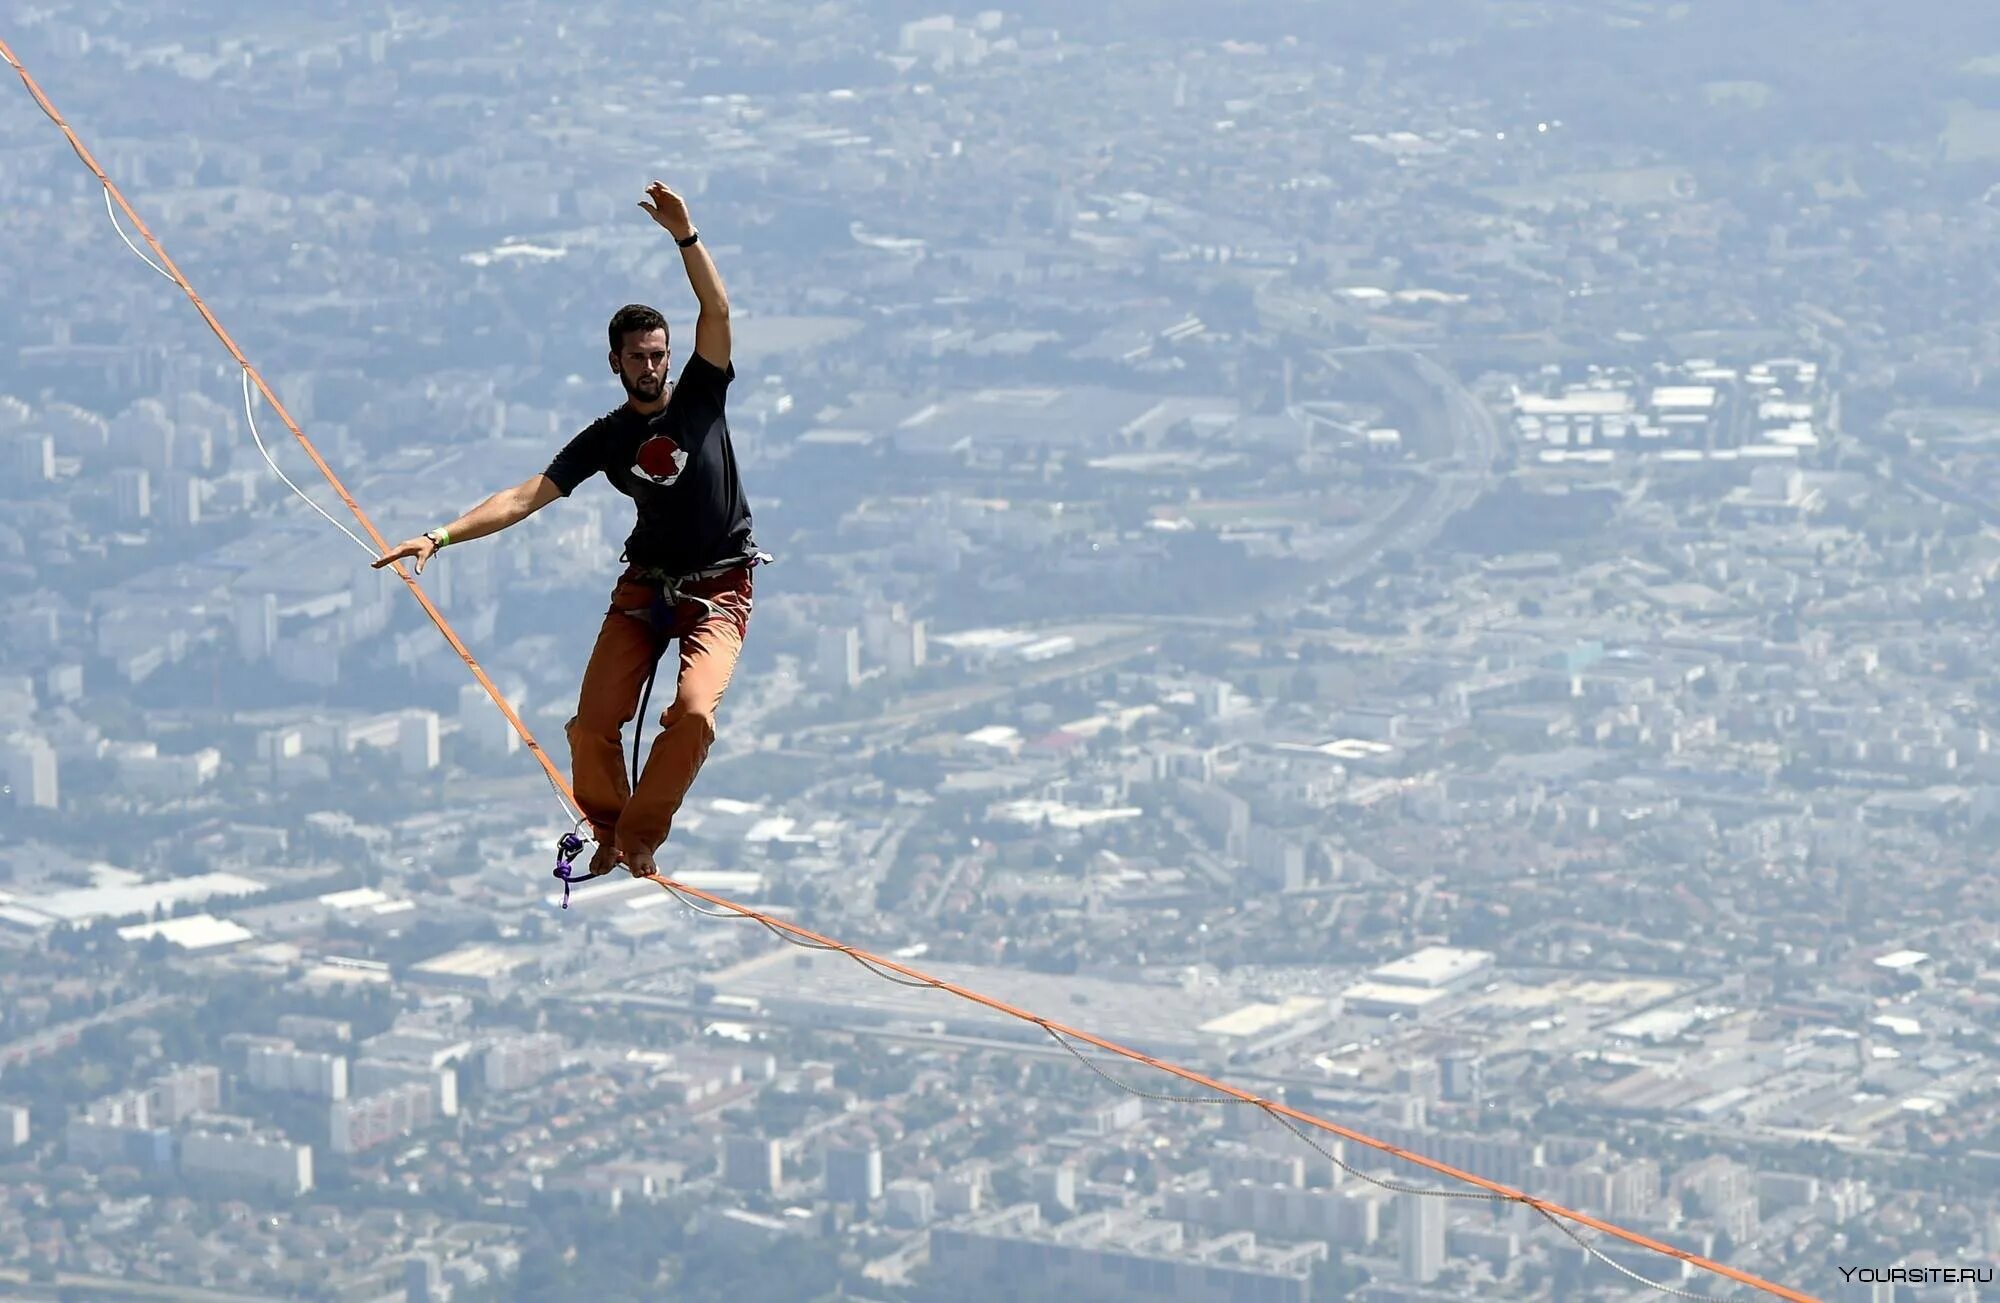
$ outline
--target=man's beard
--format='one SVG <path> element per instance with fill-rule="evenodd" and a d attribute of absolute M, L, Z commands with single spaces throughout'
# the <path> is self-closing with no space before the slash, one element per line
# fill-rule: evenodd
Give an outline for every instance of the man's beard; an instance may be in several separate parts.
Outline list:
<path fill-rule="evenodd" d="M 629 397 L 642 402 L 648 402 L 658 399 L 664 391 L 664 378 L 654 379 L 642 379 L 636 383 L 621 373 L 621 382 Z"/>

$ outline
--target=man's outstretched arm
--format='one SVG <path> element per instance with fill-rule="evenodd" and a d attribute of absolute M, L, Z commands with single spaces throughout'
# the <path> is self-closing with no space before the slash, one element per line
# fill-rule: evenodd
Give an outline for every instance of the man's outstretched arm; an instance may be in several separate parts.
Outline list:
<path fill-rule="evenodd" d="M 695 353 L 719 369 L 728 370 L 731 353 L 731 333 L 727 295 L 718 272 L 703 242 L 681 245 L 684 266 L 700 308 L 695 329 Z M 678 242 L 686 241 L 696 232 L 683 198 L 657 180 L 647 188 L 651 202 L 641 201 L 640 206 Z"/>
<path fill-rule="evenodd" d="M 371 564 L 371 568 L 380 569 L 398 560 L 415 559 L 415 573 L 421 574 L 425 565 L 441 546 L 468 541 L 501 531 L 528 517 L 562 495 L 556 483 L 545 474 L 538 474 L 517 485 L 494 493 L 463 515 L 440 529 L 402 542 Z"/>

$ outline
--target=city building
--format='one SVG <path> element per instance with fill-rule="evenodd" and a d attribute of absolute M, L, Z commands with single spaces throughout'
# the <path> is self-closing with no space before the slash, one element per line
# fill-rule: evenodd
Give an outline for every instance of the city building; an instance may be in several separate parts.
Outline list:
<path fill-rule="evenodd" d="M 496 1092 L 523 1090 L 536 1085 L 560 1069 L 565 1048 L 564 1039 L 557 1033 L 537 1033 L 498 1041 L 487 1047 L 481 1059 L 482 1079 L 485 1089 Z"/>
<path fill-rule="evenodd" d="M 353 1093 L 362 1096 L 377 1094 L 396 1086 L 419 1085 L 431 1092 L 433 1113 L 440 1118 L 456 1117 L 459 1112 L 458 1069 L 451 1065 L 433 1068 L 419 1063 L 369 1058 L 353 1060 L 349 1074 Z"/>
<path fill-rule="evenodd" d="M 292 1197 L 312 1191 L 314 1178 L 311 1145 L 293 1143 L 280 1136 L 249 1134 L 212 1133 L 198 1129 L 180 1138 L 180 1169 L 186 1177 L 269 1191 L 283 1197 Z"/>
<path fill-rule="evenodd" d="M 1418 1284 L 1428 1284 L 1436 1280 L 1444 1269 L 1446 1245 L 1445 1231 L 1446 1213 L 1445 1202 L 1441 1199 L 1406 1193 L 1398 1196 L 1398 1222 L 1399 1266 L 1403 1279 Z"/>
<path fill-rule="evenodd" d="M 254 1046 L 248 1050 L 245 1078 L 252 1089 L 297 1094 L 330 1101 L 346 1099 L 349 1086 L 348 1062 L 343 1056 L 322 1052 L 298 1050 L 287 1044 Z"/>
<path fill-rule="evenodd" d="M 32 734 L 15 734 L 6 744 L 6 780 L 13 804 L 20 807 L 53 810 L 60 807 L 59 764 L 57 753 L 46 739 Z"/>
<path fill-rule="evenodd" d="M 397 746 L 399 764 L 406 775 L 422 775 L 437 769 L 441 763 L 441 728 L 439 716 L 433 711 L 409 711 L 401 715 Z"/>
<path fill-rule="evenodd" d="M 216 1112 L 221 1106 L 221 1071 L 213 1065 L 193 1065 L 172 1070 L 154 1079 L 148 1087 L 148 1112 L 151 1122 L 172 1127 L 198 1114 Z"/>
<path fill-rule="evenodd" d="M 880 1199 L 884 1190 L 882 1153 L 879 1147 L 871 1145 L 863 1147 L 832 1146 L 825 1153 L 825 1194 L 828 1199 L 849 1204 L 866 1205 Z"/>
<path fill-rule="evenodd" d="M 723 1142 L 722 1181 L 729 1188 L 766 1193 L 774 1192 L 783 1185 L 783 1160 L 782 1147 L 779 1141 L 752 1136 L 727 1136 Z"/>
<path fill-rule="evenodd" d="M 432 1089 L 423 1082 L 391 1087 L 373 1095 L 334 1101 L 329 1108 L 330 1147 L 337 1155 L 359 1153 L 413 1134 L 432 1124 L 435 1117 Z"/>
<path fill-rule="evenodd" d="M 813 677 L 815 685 L 826 690 L 843 691 L 856 687 L 861 677 L 861 646 L 859 629 L 853 626 L 839 627 L 828 626 L 819 632 L 814 662 Z"/>
<path fill-rule="evenodd" d="M 962 1218 L 932 1228 L 930 1239 L 933 1266 L 949 1278 L 961 1280 L 971 1289 L 997 1285 L 1041 1297 L 1057 1297 L 1066 1292 L 1103 1292 L 1108 1285 L 1121 1298 L 1174 1300 L 1178 1303 L 1238 1303 L 1250 1299 L 1268 1299 L 1275 1303 L 1310 1303 L 1313 1266 L 1328 1256 L 1325 1244 L 1313 1243 L 1284 1248 L 1259 1244 L 1251 1232 L 1229 1232 L 1213 1240 L 1189 1241 L 1179 1223 L 1154 1221 L 1123 1211 L 1086 1213 L 1055 1227 L 1046 1226 L 1036 1204 L 1020 1204 Z"/>

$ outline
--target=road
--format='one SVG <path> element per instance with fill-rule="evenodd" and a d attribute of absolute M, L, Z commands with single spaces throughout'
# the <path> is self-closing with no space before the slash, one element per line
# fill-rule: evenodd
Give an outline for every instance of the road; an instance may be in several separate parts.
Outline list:
<path fill-rule="evenodd" d="M 1022 690 L 1046 685 L 1080 675 L 1094 674 L 1157 650 L 1161 635 L 1149 630 L 1117 637 L 1052 661 L 1003 673 L 998 678 L 908 698 L 871 717 L 803 727 L 789 735 L 794 746 L 816 739 L 842 738 L 861 733 L 878 746 L 891 744 L 898 733 L 975 706 L 1017 694 Z"/>
<path fill-rule="evenodd" d="M 1417 556 L 1427 549 L 1456 515 L 1470 507 L 1493 482 L 1500 448 L 1499 431 L 1491 414 L 1452 372 L 1419 350 L 1372 345 L 1321 350 L 1327 359 L 1373 356 L 1383 366 L 1408 368 L 1407 383 L 1423 387 L 1430 402 L 1412 400 L 1412 407 L 1436 406 L 1444 428 L 1426 432 L 1425 444 L 1443 444 L 1448 449 L 1433 477 L 1379 506 L 1354 538 L 1323 565 L 1293 567 L 1285 595 L 1276 599 L 1268 591 L 1247 592 L 1217 613 L 1204 616 L 1136 614 L 1114 618 L 1128 630 L 1047 664 L 1013 667 L 983 681 L 910 696 L 886 704 L 871 717 L 808 726 L 791 733 L 790 746 L 809 753 L 816 743 L 864 741 L 870 750 L 897 746 L 913 734 L 957 713 L 1072 678 L 1093 674 L 1153 653 L 1185 628 L 1242 629 L 1250 613 L 1282 615 L 1316 586 L 1345 586 L 1369 572 L 1386 553 L 1401 551 Z M 1227 887 L 1235 876 L 1217 857 L 1197 855 L 1196 866 L 1215 884 Z M 934 917 L 953 884 L 947 880 L 926 904 L 925 913 Z M 1288 300 L 1272 299 L 1266 318 L 1284 324 Z M 875 878 L 894 863 L 893 855 L 878 862 Z"/>
<path fill-rule="evenodd" d="M 1989 528 L 2000 527 L 2000 508 L 1988 496 L 1972 491 L 1940 470 L 1930 458 L 1921 452 L 1898 452 L 1864 436 L 1858 442 L 1877 456 L 1864 467 L 1870 474 L 1939 503 L 1958 506 L 1974 514 Z M 1829 333 L 1828 327 L 1837 327 L 1839 319 L 1808 309 L 1801 324 L 1811 346 L 1825 356 L 1825 374 L 1831 379 L 1841 374 L 1845 359 L 1845 349 L 1837 335 Z M 1845 437 L 1840 418 L 1840 397 L 1837 391 L 1831 395 L 1826 429 L 1831 440 L 1840 441 Z"/>
<path fill-rule="evenodd" d="M 66 1291 L 82 1291 L 84 1296 L 94 1298 L 167 1300 L 176 1303 L 269 1303 L 271 1295 L 250 1295 L 197 1287 L 168 1285 L 127 1279 L 59 1271 L 52 1283 L 32 1282 L 26 1270 L 0 1267 L 0 1286 L 6 1287 L 6 1298 L 57 1299 Z"/>
<path fill-rule="evenodd" d="M 183 997 L 154 995 L 139 998 L 107 1009 L 90 1017 L 43 1029 L 0 1046 L 0 1076 L 8 1068 L 19 1066 L 72 1045 L 90 1028 L 122 1020 L 141 1017 L 181 1002 Z"/>
<path fill-rule="evenodd" d="M 1419 554 L 1428 548 L 1454 516 L 1471 506 L 1493 481 L 1501 441 L 1494 418 L 1454 374 L 1421 351 L 1391 346 L 1321 350 L 1327 357 L 1376 355 L 1389 365 L 1408 366 L 1412 378 L 1435 394 L 1445 419 L 1444 438 L 1451 451 L 1434 478 L 1380 510 L 1368 526 L 1327 565 L 1297 568 L 1291 599 L 1297 601 L 1311 588 L 1327 584 L 1338 588 L 1364 575 L 1391 551 Z M 970 707 L 1079 675 L 1095 673 L 1154 651 L 1174 629 L 1193 625 L 1220 628 L 1240 627 L 1251 610 L 1282 614 L 1283 607 L 1266 592 L 1256 592 L 1223 613 L 1198 617 L 1137 614 L 1115 618 L 1142 626 L 1132 633 L 1040 667 L 1018 670 L 994 681 L 908 698 L 867 719 L 809 726 L 792 734 L 794 742 L 865 735 L 876 745 L 892 745 L 899 734 Z M 1282 306 L 1272 311 L 1282 319 Z"/>

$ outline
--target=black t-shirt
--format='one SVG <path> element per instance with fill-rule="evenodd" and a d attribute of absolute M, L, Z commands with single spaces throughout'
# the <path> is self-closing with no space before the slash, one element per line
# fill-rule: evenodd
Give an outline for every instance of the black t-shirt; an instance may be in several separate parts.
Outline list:
<path fill-rule="evenodd" d="M 585 428 L 559 452 L 545 473 L 565 497 L 591 475 L 602 472 L 618 490 L 635 500 L 638 523 L 624 544 L 626 561 L 679 576 L 752 552 L 751 517 L 738 472 L 724 412 L 727 387 L 734 376 L 733 365 L 722 370 L 695 353 L 686 364 L 662 411 L 648 416 L 623 405 Z"/>

